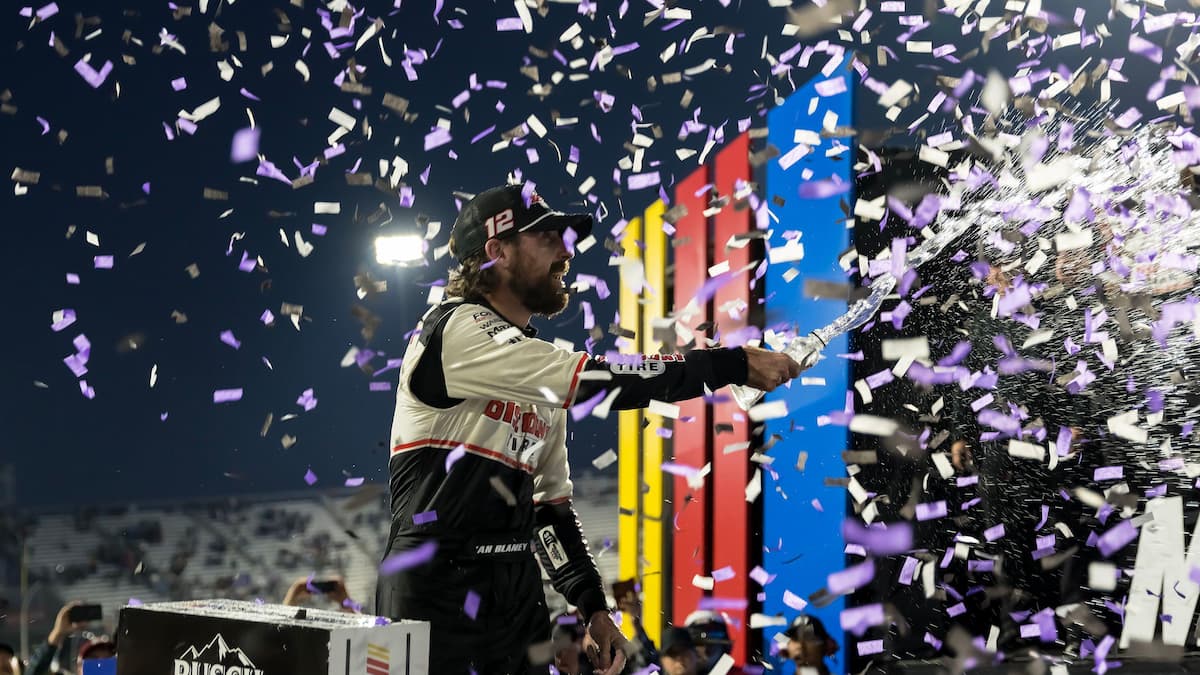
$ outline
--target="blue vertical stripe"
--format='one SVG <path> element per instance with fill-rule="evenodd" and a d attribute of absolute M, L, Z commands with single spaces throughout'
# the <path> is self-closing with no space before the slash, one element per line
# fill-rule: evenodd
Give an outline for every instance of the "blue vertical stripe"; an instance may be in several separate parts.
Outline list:
<path fill-rule="evenodd" d="M 771 450 L 778 481 L 764 474 L 764 568 L 777 576 L 766 588 L 764 612 L 794 618 L 799 612 L 783 603 L 785 589 L 803 598 L 824 587 L 827 575 L 845 566 L 841 525 L 846 509 L 845 488 L 824 486 L 825 477 L 845 477 L 841 453 L 849 443 L 845 426 L 818 426 L 818 417 L 843 408 L 850 379 L 850 362 L 834 355 L 848 352 L 848 337 L 840 336 L 825 349 L 825 358 L 802 376 L 825 379 L 824 386 L 802 386 L 799 380 L 768 395 L 767 400 L 786 400 L 790 417 L 767 421 L 765 436 L 778 432 L 784 439 Z M 779 162 L 795 145 L 796 129 L 820 133 L 828 111 L 838 114 L 837 126 L 853 125 L 853 77 L 843 73 L 833 76 L 844 78 L 846 91 L 825 97 L 818 95 L 816 85 L 830 78 L 819 75 L 768 114 L 768 140 L 782 153 L 767 164 L 765 198 L 780 222 L 772 224 L 771 247 L 784 246 L 786 231 L 801 231 L 806 255 L 799 262 L 771 264 L 765 276 L 767 326 L 789 324 L 803 334 L 827 324 L 847 310 L 844 300 L 815 300 L 804 297 L 805 280 L 844 282 L 846 277 L 836 262 L 850 245 L 851 233 L 839 201 L 852 208 L 856 144 L 853 138 L 821 138 L 821 145 L 786 169 Z M 845 602 L 841 599 L 824 608 L 806 608 L 805 612 L 819 617 L 842 649 L 837 662 L 846 667 L 846 647 L 838 619 Z M 840 195 L 818 198 L 802 198 L 800 187 L 805 183 L 830 180 L 835 175 L 851 188 Z M 836 160 L 825 156 L 836 140 L 849 147 Z M 803 473 L 795 468 L 801 452 L 809 453 Z M 766 647 L 780 628 L 770 627 L 763 632 Z M 800 274 L 788 283 L 783 275 L 794 267 Z M 785 200 L 782 206 L 772 202 L 776 196 Z M 807 168 L 812 172 L 810 179 L 801 177 Z M 782 672 L 791 673 L 793 667 L 788 663 Z M 823 512 L 812 505 L 816 498 Z M 825 84 L 823 91 L 837 90 Z"/>

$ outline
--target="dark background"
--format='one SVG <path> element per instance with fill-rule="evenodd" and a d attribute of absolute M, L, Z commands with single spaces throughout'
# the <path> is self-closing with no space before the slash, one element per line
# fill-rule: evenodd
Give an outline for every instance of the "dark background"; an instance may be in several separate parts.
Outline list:
<path fill-rule="evenodd" d="M 577 6 L 550 4 L 545 18 L 534 13 L 534 32 L 495 32 L 496 19 L 515 15 L 512 4 L 446 3 L 435 21 L 430 3 L 368 3 L 350 43 L 378 16 L 393 68 L 384 67 L 376 40 L 331 60 L 316 4 L 214 3 L 205 15 L 174 16 L 167 6 L 61 3 L 59 14 L 30 28 L 13 6 L 4 21 L 2 91 L 11 92 L 7 114 L 0 115 L 6 174 L 17 168 L 42 174 L 25 196 L 4 189 L 5 233 L 0 262 L 12 306 L 3 336 L 2 462 L 16 465 L 18 504 L 29 506 L 299 489 L 310 466 L 322 486 L 339 485 L 347 476 L 382 481 L 394 393 L 368 391 L 369 375 L 338 364 L 351 346 L 375 350 L 371 371 L 402 355 L 404 339 L 424 307 L 429 284 L 445 278 L 446 258 L 419 269 L 384 269 L 375 264 L 371 245 L 379 228 L 366 217 L 384 203 L 394 216 L 392 225 L 416 227 L 421 216 L 443 223 L 433 246 L 443 245 L 456 212 L 453 191 L 475 192 L 519 169 L 557 209 L 602 210 L 598 237 L 657 198 L 656 188 L 627 192 L 611 175 L 633 131 L 660 137 L 647 151 L 644 171 L 659 170 L 666 186 L 692 169 L 697 159 L 677 160 L 676 148 L 702 149 L 713 125 L 732 138 L 739 119 L 752 118 L 792 86 L 786 77 L 772 77 L 758 58 L 764 36 L 772 53 L 795 44 L 779 34 L 782 9 L 698 2 L 693 20 L 672 27 L 662 18 L 642 27 L 647 6 L 606 7 L 594 18 L 576 13 Z M 230 138 L 253 116 L 262 133 L 259 151 L 291 179 L 320 156 L 335 125 L 325 118 L 333 106 L 356 116 L 360 125 L 342 139 L 347 152 L 320 164 L 313 184 L 298 188 L 255 174 L 257 162 L 231 163 Z M 344 175 L 356 165 L 378 178 L 378 160 L 407 159 L 415 203 L 404 209 L 396 191 L 348 185 Z M 618 282 L 601 244 L 573 262 L 573 271 L 602 276 L 615 294 L 606 301 L 584 292 L 602 329 L 612 323 Z M 614 425 L 590 418 L 573 426 L 572 461 L 581 469 L 615 443 Z M 639 45 L 600 70 L 572 69 L 534 51 L 559 49 L 565 59 L 592 58 L 598 42 Z M 63 361 L 80 332 L 93 343 L 86 379 L 97 395 L 85 399 Z M 585 344 L 578 301 L 563 316 L 538 322 L 546 335 Z M 551 131 L 494 154 L 490 145 L 534 112 Z M 178 111 L 193 109 L 217 95 L 222 107 L 190 136 L 174 127 Z M 564 81 L 537 97 L 522 67 L 536 67 L 542 84 L 556 71 L 589 73 L 583 82 Z M 331 83 L 351 59 L 367 70 L 359 78 L 371 95 L 346 94 Z M 114 71 L 94 90 L 72 68 L 88 52 L 95 67 L 113 60 Z M 680 47 L 699 25 L 722 31 L 663 64 L 657 55 L 670 44 Z M 441 117 L 452 120 L 452 143 L 426 152 L 423 139 Z M 388 292 L 359 301 L 354 277 L 360 273 L 388 282 Z M 661 85 L 662 76 L 710 59 L 717 67 L 675 85 Z M 451 102 L 475 74 L 479 83 L 500 79 L 508 88 L 475 90 L 461 109 Z M 430 55 L 410 83 L 401 68 L 405 47 Z M 50 332 L 51 313 L 62 307 L 78 311 L 78 323 L 59 333 Z M 410 122 L 382 105 L 384 91 L 409 99 Z M 280 242 L 280 229 L 316 246 L 307 259 Z M 364 340 L 355 306 L 381 320 L 372 340 Z M 578 21 L 586 43 L 577 51 L 557 36 Z M 285 301 L 305 308 L 300 332 L 279 311 Z M 213 390 L 242 387 L 241 402 L 214 405 Z M 585 204 L 576 188 L 587 175 L 596 177 L 595 202 Z M 313 201 L 341 201 L 341 215 L 313 215 Z M 210 51 L 209 25 L 221 26 L 228 51 Z M 188 54 L 157 46 L 160 28 L 173 34 Z M 243 250 L 266 263 L 250 274 L 237 270 Z M 320 403 L 307 414 L 294 402 L 310 386 Z M 230 83 L 220 80 L 216 63 L 241 61 Z M 76 197 L 77 185 L 102 185 L 105 198 Z M 574 179 L 564 169 L 571 146 L 579 149 L 579 169 Z M 308 43 L 308 83 L 292 66 Z M 678 141 L 682 122 L 694 118 L 706 126 Z M 115 255 L 114 270 L 94 270 L 94 255 Z M 610 113 L 596 106 L 596 91 L 616 97 Z M 61 58 L 49 44 L 51 32 L 71 51 Z M 205 187 L 228 192 L 228 201 L 204 199 Z M 554 128 L 552 116 L 579 117 L 574 126 Z M 242 345 L 237 351 L 218 339 L 230 329 Z M 493 124 L 498 129 L 473 146 L 469 139 Z M 284 47 L 271 49 L 270 35 L 289 35 Z M 257 320 L 269 308 L 277 317 L 273 328 Z M 188 88 L 175 93 L 169 82 L 182 75 Z M 84 242 L 86 230 L 100 235 L 99 248 Z M 265 438 L 258 435 L 268 413 L 275 419 Z M 284 433 L 299 439 L 289 450 L 280 445 Z M 530 164 L 524 149 L 537 149 L 541 162 Z M 329 228 L 324 237 L 311 234 L 312 222 Z M 245 32 L 248 49 L 240 52 L 236 30 Z M 184 269 L 193 263 L 201 274 L 192 280 Z M 72 271 L 82 278 L 76 287 L 65 282 Z M 182 325 L 171 319 L 176 310 L 188 316 Z M 158 386 L 148 387 L 156 363 Z M 609 335 L 594 350 L 613 346 Z M 168 142 L 164 123 L 178 136 Z"/>

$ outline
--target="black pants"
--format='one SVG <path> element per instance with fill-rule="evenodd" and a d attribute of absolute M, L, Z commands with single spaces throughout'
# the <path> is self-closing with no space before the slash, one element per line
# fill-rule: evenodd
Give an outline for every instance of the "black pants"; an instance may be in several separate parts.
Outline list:
<path fill-rule="evenodd" d="M 392 575 L 378 578 L 376 613 L 390 618 L 428 621 L 431 626 L 430 675 L 516 675 L 548 673 L 548 663 L 531 663 L 529 647 L 550 641 L 551 627 L 539 570 L 531 552 L 512 559 L 468 558 L 438 560 Z M 478 596 L 478 609 L 473 619 L 465 609 L 470 592 Z M 552 652 L 537 650 L 551 658 Z"/>

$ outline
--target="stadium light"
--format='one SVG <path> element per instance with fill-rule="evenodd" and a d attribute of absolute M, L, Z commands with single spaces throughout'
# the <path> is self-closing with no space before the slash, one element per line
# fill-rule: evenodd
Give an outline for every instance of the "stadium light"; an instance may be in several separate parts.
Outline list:
<path fill-rule="evenodd" d="M 379 264 L 389 266 L 410 266 L 419 264 L 424 260 L 425 246 L 425 240 L 417 233 L 402 233 L 398 234 L 381 235 L 375 238 L 375 247 L 376 259 Z"/>

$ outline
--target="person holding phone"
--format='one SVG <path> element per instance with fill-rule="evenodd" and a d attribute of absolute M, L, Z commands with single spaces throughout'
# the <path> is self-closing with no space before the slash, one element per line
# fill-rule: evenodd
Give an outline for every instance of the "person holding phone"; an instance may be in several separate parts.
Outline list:
<path fill-rule="evenodd" d="M 68 637 L 81 631 L 90 625 L 102 619 L 102 609 L 100 605 L 83 603 L 79 601 L 72 601 L 63 606 L 57 614 L 54 626 L 45 641 L 36 648 L 31 655 L 26 675 L 45 675 L 50 672 L 51 665 L 57 655 L 59 656 Z M 78 659 L 79 667 L 82 668 L 82 658 Z M 115 645 L 111 652 L 115 654 Z M 89 647 L 89 642 L 82 646 Z"/>
<path fill-rule="evenodd" d="M 334 576 L 323 579 L 315 579 L 310 576 L 297 578 L 289 588 L 283 600 L 283 605 L 294 606 L 301 606 L 307 599 L 317 596 L 322 596 L 340 607 L 341 611 L 355 613 L 359 611 L 359 605 L 351 600 L 342 577 Z"/>
<path fill-rule="evenodd" d="M 569 295 L 565 279 L 573 253 L 569 241 L 586 241 L 594 224 L 592 215 L 553 211 L 528 183 L 485 190 L 465 203 L 450 233 L 450 251 L 460 265 L 450 274 L 445 299 L 427 312 L 414 332 L 402 361 L 392 428 L 389 464 L 392 524 L 378 585 L 376 612 L 391 618 L 429 621 L 431 628 L 430 673 L 548 673 L 550 622 L 535 552 L 555 587 L 585 617 L 584 651 L 600 672 L 611 675 L 624 668 L 626 641 L 611 617 L 604 586 L 573 507 L 567 448 L 566 417 L 596 408 L 623 410 L 694 398 L 733 383 L 770 391 L 798 375 L 801 367 L 787 355 L 756 348 L 694 349 L 684 354 L 618 355 L 607 358 L 569 350 L 536 336 L 532 316 L 555 317 L 567 307 Z"/>

